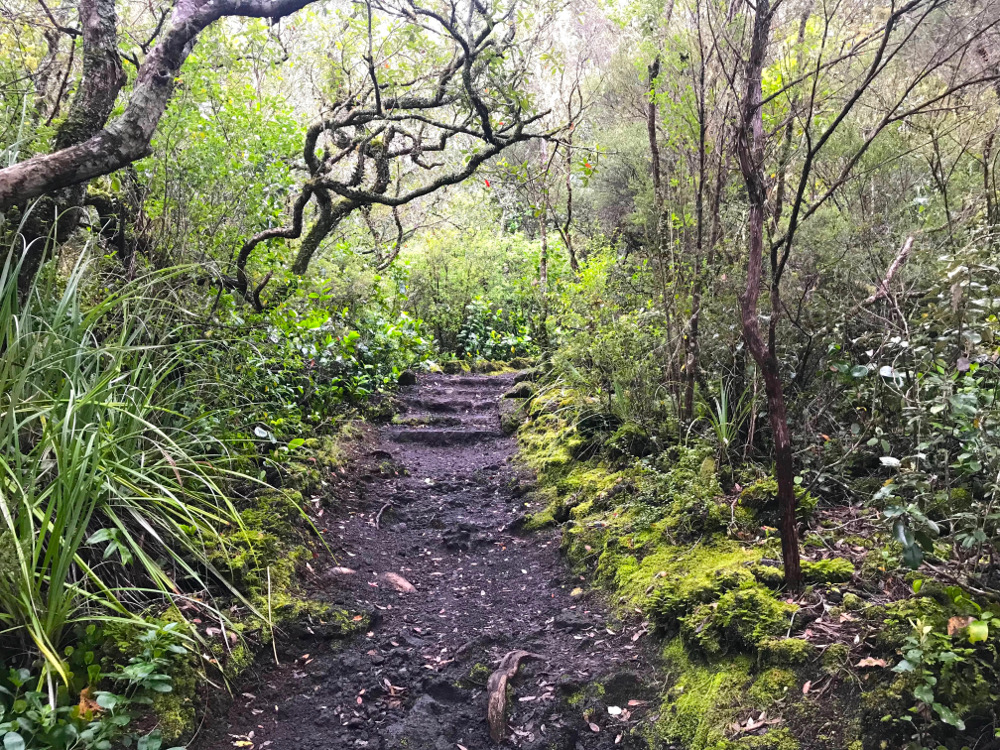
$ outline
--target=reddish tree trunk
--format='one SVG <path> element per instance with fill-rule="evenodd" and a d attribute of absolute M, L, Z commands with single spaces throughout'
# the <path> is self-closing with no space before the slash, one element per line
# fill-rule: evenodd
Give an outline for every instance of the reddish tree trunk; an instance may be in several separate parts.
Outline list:
<path fill-rule="evenodd" d="M 749 234 L 746 288 L 740 299 L 741 324 L 745 341 L 764 378 L 769 418 L 774 444 L 774 453 L 781 523 L 782 551 L 786 586 L 793 589 L 801 588 L 803 584 L 798 540 L 791 441 L 779 364 L 776 354 L 774 335 L 776 318 L 780 310 L 777 282 L 771 284 L 772 320 L 767 344 L 762 337 L 758 317 L 758 304 L 762 285 L 764 249 L 764 224 L 766 217 L 766 192 L 763 165 L 765 141 L 762 118 L 762 71 L 770 30 L 771 12 L 768 0 L 757 0 L 751 49 L 746 68 L 746 89 L 741 106 L 742 121 L 737 136 L 737 153 L 749 200 L 748 229 Z"/>

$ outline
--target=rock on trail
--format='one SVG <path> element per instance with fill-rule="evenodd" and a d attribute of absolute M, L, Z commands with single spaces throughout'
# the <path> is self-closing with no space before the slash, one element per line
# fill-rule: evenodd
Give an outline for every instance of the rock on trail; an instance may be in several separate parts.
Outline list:
<path fill-rule="evenodd" d="M 312 581 L 314 599 L 372 613 L 372 629 L 343 641 L 311 636 L 309 627 L 278 635 L 279 667 L 267 651 L 235 692 L 235 700 L 209 719 L 196 746 L 201 750 L 220 750 L 236 746 L 282 750 L 479 750 L 494 747 L 487 718 L 487 682 L 508 655 L 518 650 L 532 654 L 509 679 L 505 746 L 563 750 L 646 747 L 631 731 L 654 719 L 653 678 L 640 622 L 619 622 L 597 598 L 569 596 L 580 583 L 561 560 L 556 530 L 521 536 L 509 531 L 524 510 L 524 484 L 530 480 L 513 460 L 517 444 L 500 429 L 499 402 L 514 377 L 423 375 L 400 392 L 404 410 L 397 423 L 380 428 L 369 460 L 396 470 L 368 473 L 359 479 L 360 496 L 353 506 L 331 497 L 324 518 L 327 542 L 337 558 Z"/>

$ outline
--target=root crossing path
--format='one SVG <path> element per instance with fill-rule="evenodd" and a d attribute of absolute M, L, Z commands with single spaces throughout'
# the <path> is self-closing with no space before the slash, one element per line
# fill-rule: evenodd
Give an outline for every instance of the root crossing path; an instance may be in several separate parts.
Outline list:
<path fill-rule="evenodd" d="M 515 462 L 516 442 L 500 430 L 499 402 L 513 377 L 425 375 L 401 392 L 403 414 L 378 432 L 376 445 L 366 448 L 367 468 L 358 469 L 354 502 L 331 503 L 321 521 L 336 559 L 326 571 L 316 570 L 314 598 L 371 614 L 370 628 L 346 639 L 323 637 L 323 628 L 306 626 L 277 635 L 279 667 L 269 653 L 260 655 L 255 672 L 236 690 L 234 702 L 206 723 L 199 750 L 241 747 L 280 750 L 480 750 L 496 746 L 486 717 L 491 685 L 496 708 L 506 705 L 507 725 L 493 726 L 502 746 L 562 750 L 647 747 L 639 738 L 656 716 L 655 690 L 641 621 L 618 620 L 595 595 L 581 595 L 582 582 L 560 558 L 558 532 L 517 533 L 531 483 Z"/>

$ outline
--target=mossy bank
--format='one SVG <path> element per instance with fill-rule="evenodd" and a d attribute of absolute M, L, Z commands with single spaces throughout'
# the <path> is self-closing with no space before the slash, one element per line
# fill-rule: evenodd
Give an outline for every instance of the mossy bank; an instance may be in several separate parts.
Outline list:
<path fill-rule="evenodd" d="M 961 589 L 908 573 L 898 565 L 898 546 L 873 527 L 859 534 L 831 521 L 831 508 L 801 487 L 797 490 L 800 526 L 804 533 L 803 568 L 808 587 L 794 595 L 784 590 L 774 480 L 764 469 L 748 465 L 719 467 L 726 458 L 704 443 L 639 439 L 614 423 L 595 429 L 586 409 L 594 400 L 565 386 L 540 387 L 521 409 L 525 416 L 519 431 L 522 460 L 536 472 L 538 485 L 526 503 L 525 531 L 559 524 L 567 562 L 628 616 L 644 618 L 657 642 L 667 680 L 660 692 L 660 709 L 643 730 L 649 748 L 683 747 L 687 750 L 879 750 L 906 746 L 960 748 L 976 737 L 992 736 L 996 713 L 998 657 L 994 636 L 979 641 L 967 627 L 987 604 Z"/>

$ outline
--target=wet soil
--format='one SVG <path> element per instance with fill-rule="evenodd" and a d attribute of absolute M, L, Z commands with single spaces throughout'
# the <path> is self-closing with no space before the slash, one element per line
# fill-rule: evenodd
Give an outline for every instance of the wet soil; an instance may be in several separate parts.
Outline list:
<path fill-rule="evenodd" d="M 510 714 L 505 746 L 566 750 L 647 747 L 638 737 L 655 717 L 655 675 L 648 653 L 643 622 L 618 619 L 596 595 L 573 590 L 587 585 L 572 574 L 559 554 L 559 532 L 518 533 L 532 479 L 515 461 L 516 442 L 500 430 L 499 403 L 513 376 L 423 376 L 400 392 L 402 411 L 395 424 L 380 427 L 354 474 L 351 493 L 331 491 L 319 523 L 336 558 L 318 565 L 311 582 L 314 598 L 369 615 L 369 629 L 346 639 L 329 638 L 322 627 L 301 626 L 276 638 L 280 667 L 267 651 L 228 703 L 209 717 L 196 746 L 200 750 L 240 747 L 280 750 L 396 750 L 479 750 L 493 746 L 486 718 L 487 678 L 507 653 L 520 649 L 531 653 L 508 689 Z M 405 594 L 394 574 L 416 589 Z"/>

